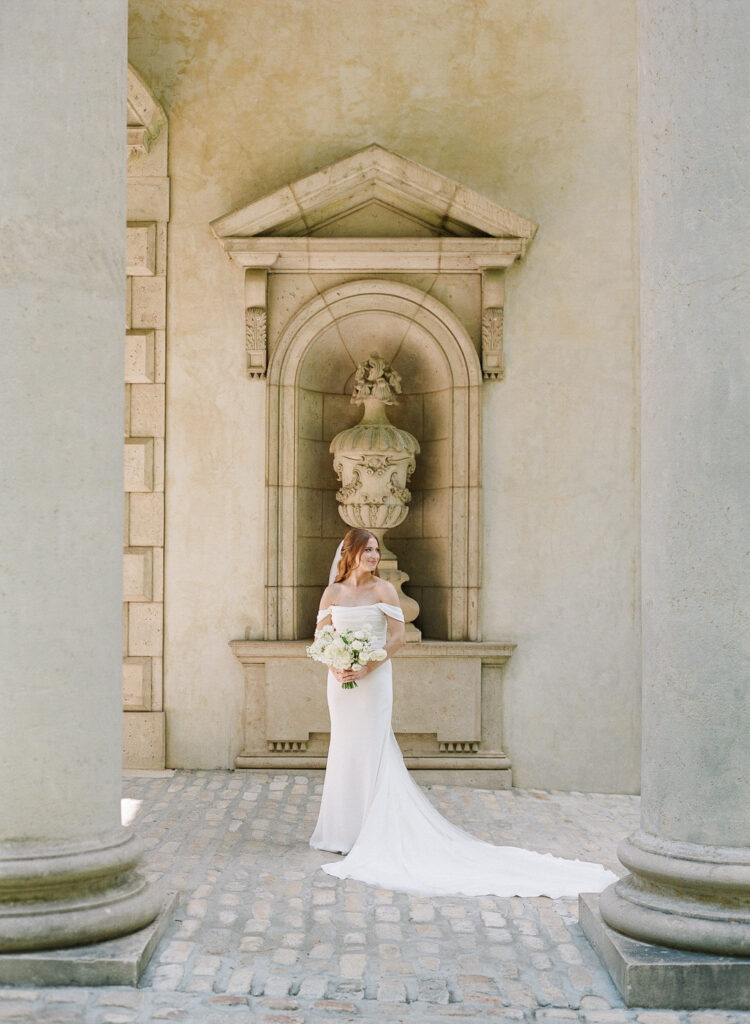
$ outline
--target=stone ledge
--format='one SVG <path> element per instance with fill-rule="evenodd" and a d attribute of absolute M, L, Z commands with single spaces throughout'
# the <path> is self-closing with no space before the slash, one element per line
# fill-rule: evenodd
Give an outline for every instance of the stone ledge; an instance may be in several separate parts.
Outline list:
<path fill-rule="evenodd" d="M 80 987 L 107 986 L 137 986 L 140 977 L 172 918 L 178 900 L 177 893 L 171 892 L 165 896 L 161 911 L 150 925 L 134 933 L 116 939 L 90 945 L 54 950 L 17 953 L 0 955 L 0 985 L 52 987 L 72 985 Z"/>
<path fill-rule="evenodd" d="M 501 753 L 498 757 L 470 757 L 463 760 L 456 758 L 405 755 L 404 760 L 413 780 L 421 785 L 468 786 L 474 788 L 493 790 L 512 788 L 512 769 L 510 760 Z M 322 776 L 326 766 L 326 756 L 289 755 L 264 755 L 240 754 L 235 758 L 234 765 L 236 769 L 270 772 L 291 772 L 318 773 Z"/>
<path fill-rule="evenodd" d="M 484 664 L 503 664 L 509 660 L 516 648 L 516 644 L 508 641 L 464 641 L 422 640 L 408 644 L 398 650 L 393 656 L 394 661 L 413 658 L 437 657 L 452 658 L 479 658 Z M 237 658 L 244 664 L 259 664 L 274 658 L 298 658 L 306 659 L 306 648 L 314 641 L 311 637 L 303 640 L 253 640 L 247 639 L 230 641 L 230 646 Z"/>
<path fill-rule="evenodd" d="M 599 894 L 582 894 L 579 898 L 579 921 L 586 937 L 612 977 L 627 1006 L 690 1010 L 707 1009 L 750 1009 L 750 959 L 709 955 L 650 945 L 627 937 L 608 927 L 599 914 Z"/>

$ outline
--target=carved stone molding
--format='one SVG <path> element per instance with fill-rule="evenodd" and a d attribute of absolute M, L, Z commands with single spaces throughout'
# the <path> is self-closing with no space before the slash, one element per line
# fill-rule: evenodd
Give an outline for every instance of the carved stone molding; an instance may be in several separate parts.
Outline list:
<path fill-rule="evenodd" d="M 441 753 L 473 754 L 479 752 L 480 743 L 477 741 L 449 741 L 439 743 L 439 749 Z"/>
<path fill-rule="evenodd" d="M 127 75 L 127 147 L 129 155 L 135 152 L 147 153 L 155 140 L 167 123 L 166 115 L 146 84 L 132 66 L 128 64 Z"/>
<path fill-rule="evenodd" d="M 483 379 L 488 380 L 502 379 L 504 374 L 503 365 L 503 329 L 504 311 L 502 307 L 490 307 L 483 310 L 482 321 L 482 365 Z"/>
<path fill-rule="evenodd" d="M 505 282 L 505 267 L 496 264 L 484 266 L 482 274 L 482 310 L 481 333 L 481 350 L 482 372 L 484 380 L 502 380 L 504 376 L 503 342 L 504 328 Z"/>
<path fill-rule="evenodd" d="M 417 228 L 428 228 L 445 240 L 482 241 L 495 246 L 501 241 L 512 245 L 520 259 L 536 230 L 537 225 L 463 185 L 373 143 L 362 150 L 311 173 L 213 221 L 211 228 L 235 259 L 238 249 L 225 245 L 229 241 L 249 241 L 251 236 L 275 236 L 278 242 L 296 241 L 304 248 L 309 235 L 330 236 L 337 234 L 336 227 L 349 212 L 375 202 L 382 208 L 395 209 Z M 399 240 L 409 246 L 425 231 L 415 230 L 413 238 L 403 237 Z"/>
<path fill-rule="evenodd" d="M 247 374 L 250 379 L 265 379 L 267 364 L 267 314 L 266 309 L 259 307 L 250 307 L 245 310 L 245 336 L 247 360 Z"/>

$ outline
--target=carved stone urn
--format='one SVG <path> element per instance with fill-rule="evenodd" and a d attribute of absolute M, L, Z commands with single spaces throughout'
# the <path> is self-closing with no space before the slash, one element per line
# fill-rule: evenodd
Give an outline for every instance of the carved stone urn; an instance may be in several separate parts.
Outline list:
<path fill-rule="evenodd" d="M 422 636 L 413 623 L 419 612 L 417 601 L 402 593 L 401 587 L 410 577 L 398 567 L 395 554 L 387 548 L 384 539 L 385 532 L 403 522 L 407 515 L 411 494 L 407 486 L 416 465 L 416 456 L 420 450 L 419 443 L 412 434 L 391 424 L 386 416 L 386 406 L 398 404 L 396 395 L 401 393 L 401 377 L 384 358 L 374 354 L 357 367 L 351 403 L 365 406 L 360 424 L 336 434 L 330 445 L 334 469 L 342 485 L 336 495 L 341 517 L 349 526 L 365 528 L 377 536 L 381 551 L 380 575 L 395 585 L 406 623 L 407 640 L 416 641 Z"/>

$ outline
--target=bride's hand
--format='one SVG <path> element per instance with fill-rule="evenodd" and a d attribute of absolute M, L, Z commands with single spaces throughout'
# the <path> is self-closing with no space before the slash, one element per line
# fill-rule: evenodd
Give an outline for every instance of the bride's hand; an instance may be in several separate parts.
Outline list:
<path fill-rule="evenodd" d="M 334 674 L 336 678 L 340 683 L 351 682 L 357 682 L 364 678 L 373 669 L 368 665 L 356 670 L 350 669 L 338 670 L 334 670 Z"/>

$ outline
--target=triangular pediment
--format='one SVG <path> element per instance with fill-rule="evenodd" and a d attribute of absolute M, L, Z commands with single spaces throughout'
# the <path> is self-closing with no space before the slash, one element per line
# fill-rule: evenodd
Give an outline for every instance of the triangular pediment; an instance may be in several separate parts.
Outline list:
<path fill-rule="evenodd" d="M 360 151 L 297 180 L 214 221 L 211 226 L 217 238 L 284 237 L 440 237 L 517 239 L 524 247 L 537 230 L 535 224 L 453 180 L 374 144 Z"/>

